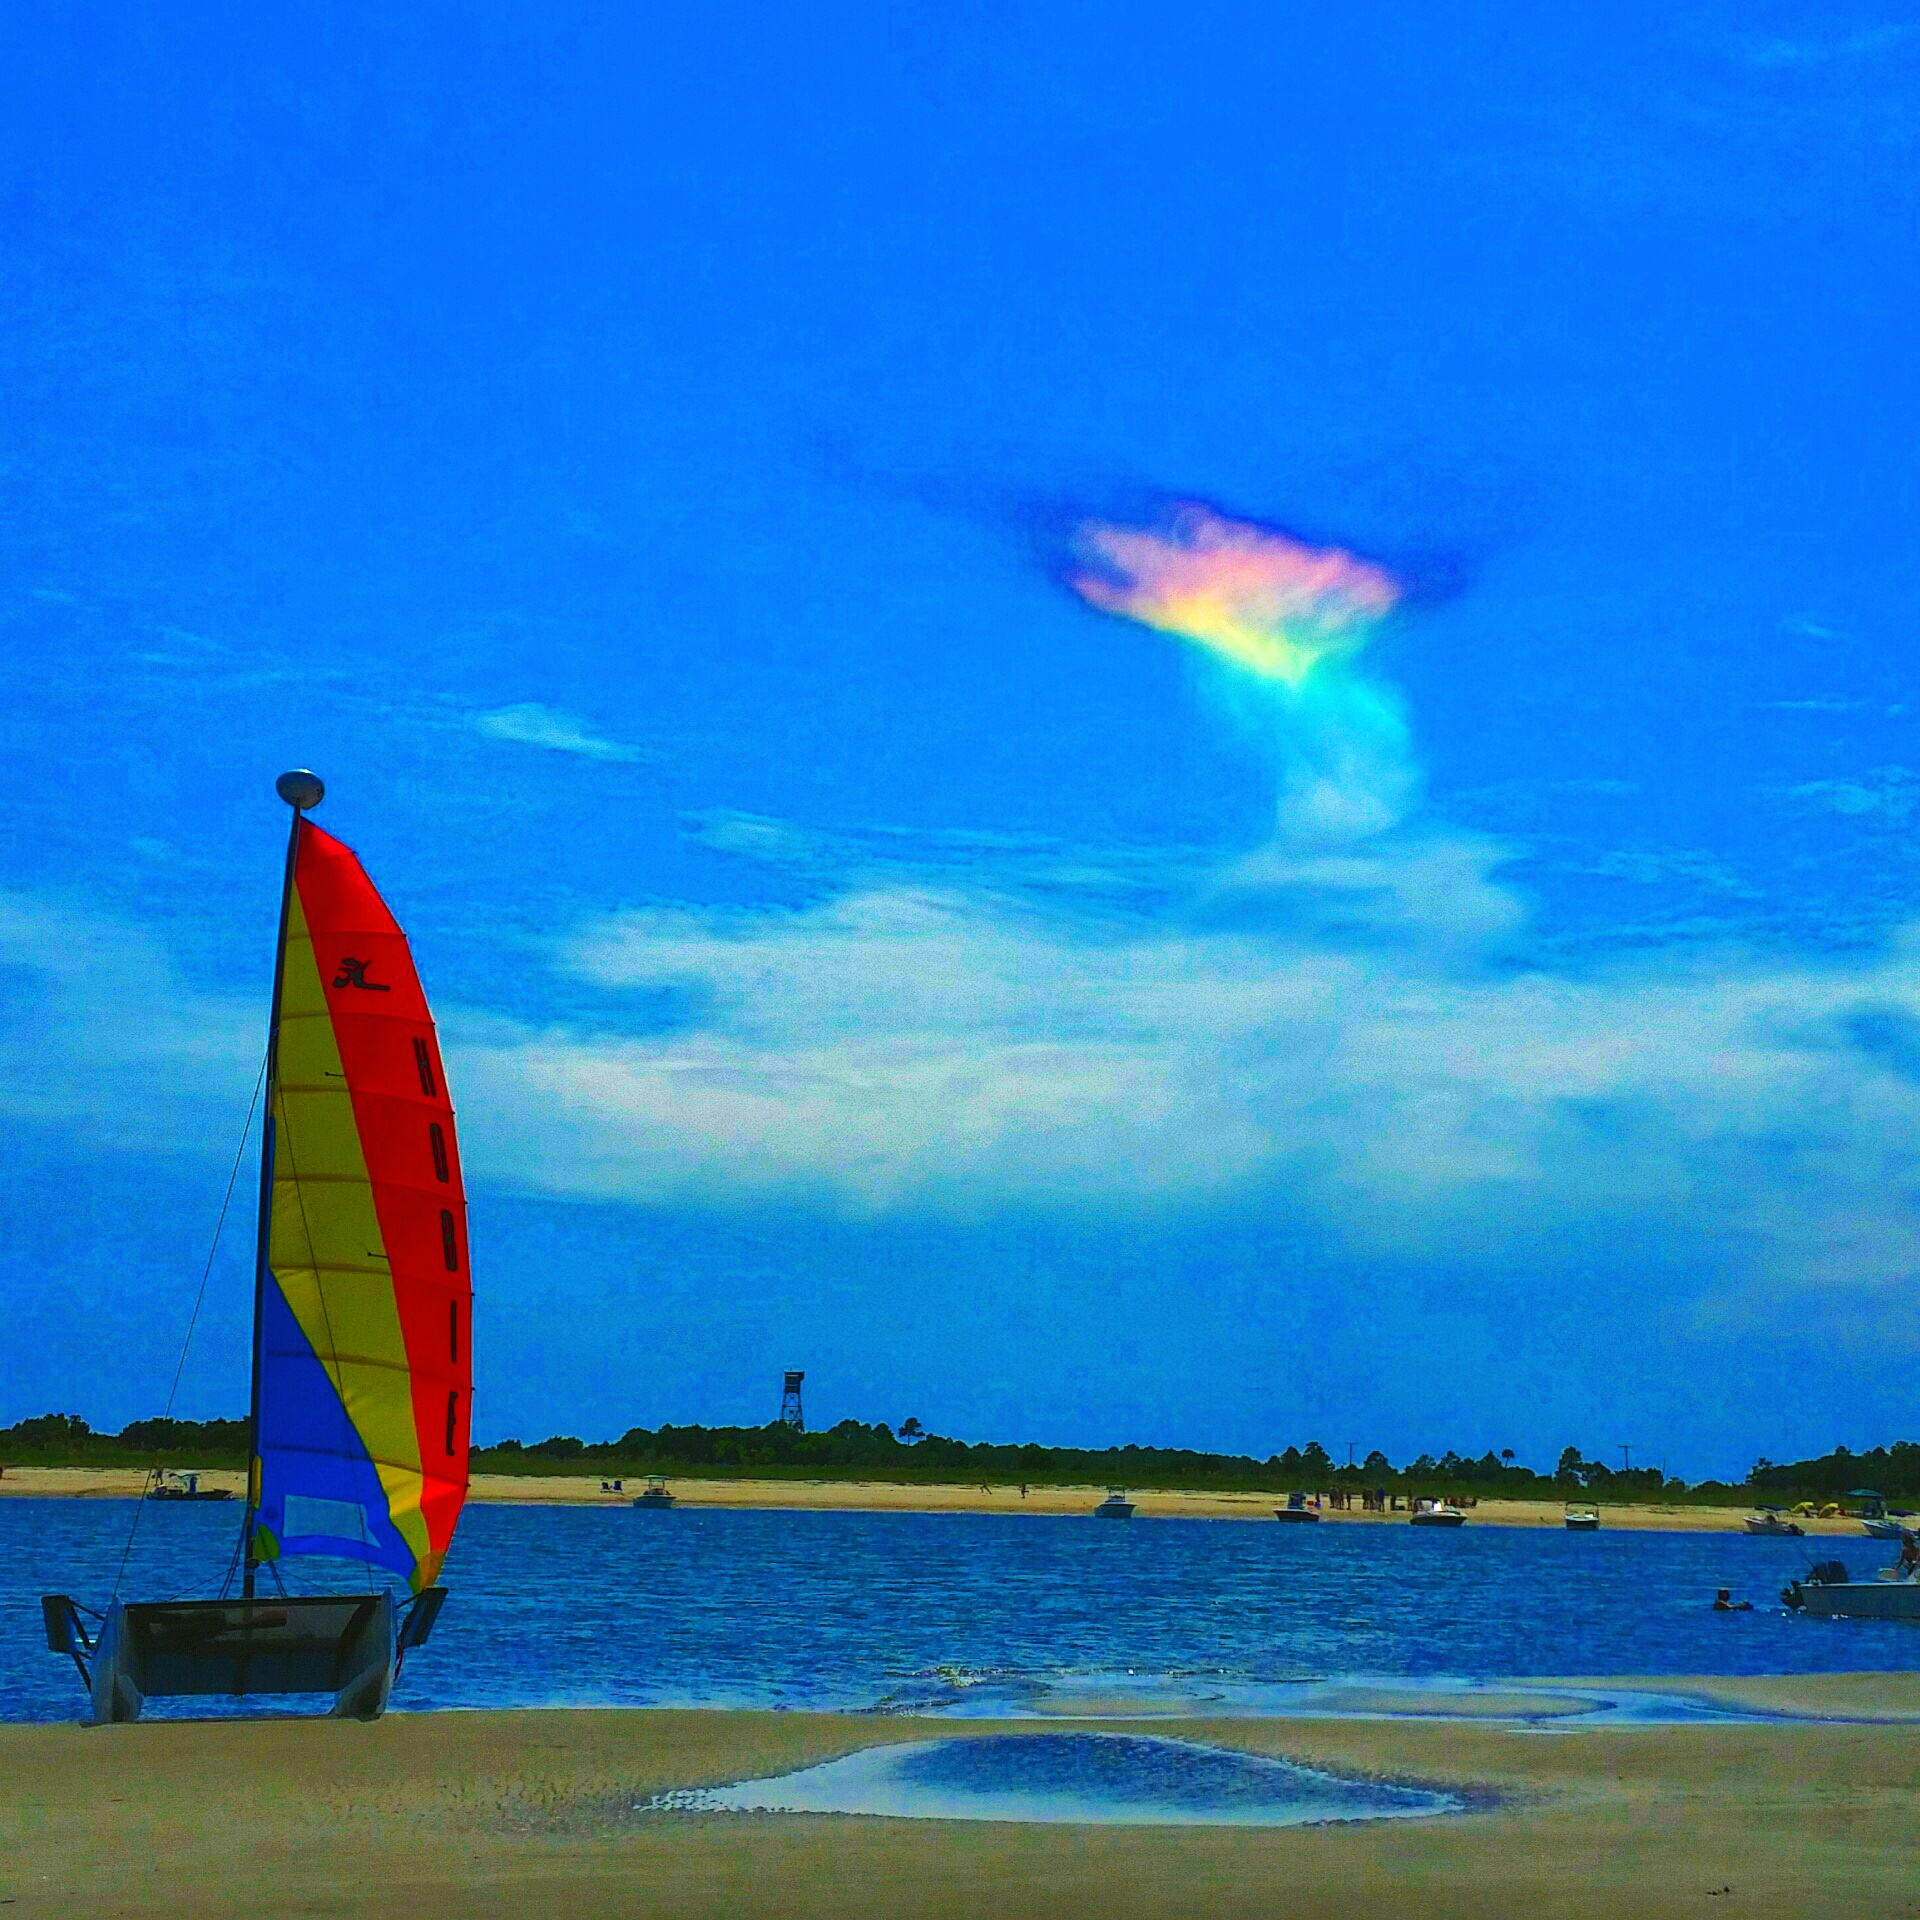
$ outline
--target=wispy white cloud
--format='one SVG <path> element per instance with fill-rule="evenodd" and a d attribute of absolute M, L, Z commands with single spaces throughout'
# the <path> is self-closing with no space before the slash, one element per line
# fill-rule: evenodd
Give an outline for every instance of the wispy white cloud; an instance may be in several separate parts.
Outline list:
<path fill-rule="evenodd" d="M 1885 22 L 1844 31 L 1783 36 L 1756 36 L 1736 42 L 1737 55 L 1747 64 L 1764 69 L 1825 67 L 1838 63 L 1885 56 L 1914 41 L 1920 29 L 1907 22 Z"/>
<path fill-rule="evenodd" d="M 150 931 L 20 893 L 0 894 L 0 1108 L 17 1119 L 60 1125 L 101 1146 L 197 1153 L 213 1143 L 230 1151 L 264 1042 L 263 1002 L 208 992 Z"/>
<path fill-rule="evenodd" d="M 1682 885 L 1754 902 L 1763 898 L 1762 892 L 1724 863 L 1696 849 L 1630 847 L 1611 850 L 1579 869 L 1595 876 L 1650 886 Z"/>
<path fill-rule="evenodd" d="M 1862 1036 L 1920 1018 L 1920 935 L 1850 964 L 1728 948 L 1557 972 L 1513 961 L 1524 904 L 1498 881 L 1492 842 L 1409 831 L 1335 858 L 1268 854 L 1221 868 L 1166 914 L 1039 894 L 995 875 L 850 874 L 842 890 L 800 911 L 654 909 L 606 918 L 568 943 L 561 964 L 607 989 L 669 989 L 692 1014 L 671 1032 L 613 1034 L 470 1023 L 458 1052 L 476 1164 L 531 1188 L 656 1204 L 757 1205 L 776 1200 L 855 1212 L 969 1215 L 1037 1208 L 1110 1223 L 1144 1212 L 1254 1208 L 1306 1220 L 1355 1252 L 1554 1262 L 1565 1234 L 1600 1224 L 1630 1227 L 1752 1290 L 1843 1288 L 1912 1304 L 1920 1268 L 1920 1169 L 1903 1144 L 1920 1126 L 1920 1074 Z"/>
<path fill-rule="evenodd" d="M 583 923 L 552 952 L 555 974 L 596 991 L 594 1028 L 442 1005 L 470 1171 L 494 1187 L 706 1211 L 779 1204 L 864 1217 L 1054 1216 L 1110 1232 L 1147 1218 L 1285 1217 L 1357 1257 L 1552 1269 L 1584 1235 L 1624 1229 L 1742 1313 L 1791 1293 L 1824 1297 L 1897 1332 L 1920 1303 L 1920 928 L 1847 960 L 1721 944 L 1586 963 L 1528 961 L 1526 901 L 1501 879 L 1502 846 L 1484 837 L 1414 824 L 1339 850 L 1270 847 L 1235 861 L 1002 842 L 915 855 L 907 836 L 732 836 L 804 867 L 817 897 L 795 909 L 652 907 Z M 11 1016 L 0 1030 L 0 1108 L 116 1148 L 206 1148 L 229 1137 L 257 1059 L 259 1007 L 210 993 L 149 934 L 17 896 L 0 900 L 0 951 Z"/>
<path fill-rule="evenodd" d="M 1789 790 L 1793 797 L 1850 818 L 1877 818 L 1891 825 L 1904 825 L 1920 807 L 1920 774 L 1904 766 L 1890 765 L 1850 779 L 1834 779 L 1803 783 Z"/>
<path fill-rule="evenodd" d="M 486 737 L 607 762 L 637 763 L 650 757 L 642 748 L 604 737 L 579 718 L 531 701 L 481 712 L 472 717 L 476 730 Z"/>

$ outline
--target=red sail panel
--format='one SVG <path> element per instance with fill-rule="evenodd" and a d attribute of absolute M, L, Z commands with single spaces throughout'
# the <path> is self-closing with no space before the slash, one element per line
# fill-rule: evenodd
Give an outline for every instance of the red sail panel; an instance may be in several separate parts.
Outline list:
<path fill-rule="evenodd" d="M 309 822 L 303 824 L 294 878 L 352 1105 L 406 1351 L 422 1484 L 419 1503 L 430 1551 L 414 1583 L 430 1583 L 451 1539 L 467 1491 L 471 1388 L 471 1292 L 465 1203 L 454 1118 L 433 1022 L 403 933 L 351 850 Z"/>

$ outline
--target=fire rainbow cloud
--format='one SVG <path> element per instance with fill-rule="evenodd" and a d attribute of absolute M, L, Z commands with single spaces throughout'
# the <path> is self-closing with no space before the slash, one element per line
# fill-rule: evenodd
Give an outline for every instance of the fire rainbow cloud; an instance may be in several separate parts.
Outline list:
<path fill-rule="evenodd" d="M 1338 548 L 1317 548 L 1269 527 L 1231 519 L 1199 503 L 1179 503 L 1156 528 L 1130 527 L 1089 518 L 1074 533 L 1075 562 L 1064 582 L 1092 606 L 1190 641 L 1261 679 L 1300 691 L 1322 662 L 1356 654 L 1403 596 L 1401 586 L 1385 569 Z"/>

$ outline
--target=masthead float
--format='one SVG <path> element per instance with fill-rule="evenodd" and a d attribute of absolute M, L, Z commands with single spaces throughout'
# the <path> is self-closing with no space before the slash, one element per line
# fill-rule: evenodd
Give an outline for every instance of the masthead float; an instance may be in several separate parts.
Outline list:
<path fill-rule="evenodd" d="M 94 1636 L 66 1595 L 44 1599 L 49 1647 L 73 1657 L 90 1689 L 94 1721 L 133 1720 L 147 1696 L 333 1693 L 335 1713 L 371 1719 L 384 1710 L 402 1656 L 425 1641 L 445 1595 L 437 1579 L 467 1492 L 471 1386 L 470 1283 L 464 1198 L 453 1119 L 433 1023 L 403 933 L 352 851 L 305 817 L 325 795 L 319 777 L 303 770 L 280 775 L 276 790 L 291 809 L 268 1041 L 255 1266 L 249 1480 L 235 1570 L 214 1599 L 110 1603 Z M 361 1592 L 289 1594 L 281 1566 L 299 1556 L 358 1562 L 364 1570 Z"/>

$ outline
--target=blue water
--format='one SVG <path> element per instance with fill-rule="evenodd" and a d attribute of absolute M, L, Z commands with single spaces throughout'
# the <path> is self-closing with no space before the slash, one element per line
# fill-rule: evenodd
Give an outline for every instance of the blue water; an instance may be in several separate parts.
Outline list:
<path fill-rule="evenodd" d="M 450 1597 L 431 1644 L 411 1660 L 394 1695 L 396 1707 L 659 1704 L 973 1712 L 1043 1710 L 1129 1688 L 1196 1709 L 1282 1707 L 1308 1683 L 1359 1675 L 1423 1681 L 1531 1676 L 1794 1673 L 1920 1666 L 1920 1628 L 1892 1623 L 1807 1620 L 1778 1606 L 1779 1588 L 1817 1553 L 1869 1574 L 1894 1554 L 1883 1542 L 1761 1540 L 1737 1535 L 1329 1525 L 1139 1521 L 1119 1526 L 1041 1517 L 480 1506 L 467 1511 L 447 1569 Z M 0 1499 L 0 1719 L 68 1719 L 83 1706 L 76 1674 L 43 1646 L 37 1596 L 59 1590 L 99 1606 L 110 1591 L 134 1502 Z M 146 1506 L 123 1595 L 163 1599 L 214 1591 L 231 1552 L 236 1507 Z M 295 1562 L 305 1589 L 359 1587 L 360 1569 Z M 1720 1585 L 1755 1601 L 1752 1614 L 1713 1614 L 1708 1603 Z"/>
<path fill-rule="evenodd" d="M 1176 1740 L 1128 1734 L 1078 1732 L 948 1739 L 876 1747 L 780 1776 L 718 1788 L 678 1790 L 661 1795 L 637 1810 L 673 1812 L 796 1812 L 875 1815 L 884 1817 L 1075 1823 L 1284 1826 L 1390 1818 L 1428 1817 L 1463 1810 L 1459 1796 L 1408 1786 L 1342 1777 L 1285 1760 Z"/>

